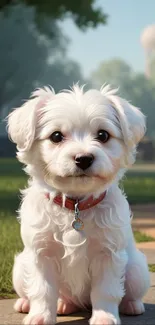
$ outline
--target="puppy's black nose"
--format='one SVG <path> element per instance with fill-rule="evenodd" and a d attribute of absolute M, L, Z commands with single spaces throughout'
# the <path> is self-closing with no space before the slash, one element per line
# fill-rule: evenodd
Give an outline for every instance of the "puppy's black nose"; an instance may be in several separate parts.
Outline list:
<path fill-rule="evenodd" d="M 87 154 L 83 155 L 79 154 L 77 156 L 76 154 L 75 161 L 75 162 L 77 166 L 78 167 L 83 170 L 85 170 L 91 166 L 93 162 L 94 158 L 95 157 L 91 154 Z"/>

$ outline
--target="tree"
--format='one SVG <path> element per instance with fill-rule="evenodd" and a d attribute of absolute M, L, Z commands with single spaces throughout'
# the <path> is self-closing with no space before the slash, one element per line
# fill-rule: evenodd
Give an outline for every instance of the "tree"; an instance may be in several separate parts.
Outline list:
<path fill-rule="evenodd" d="M 8 103 L 16 102 L 16 98 L 19 98 L 30 91 L 32 84 L 39 79 L 39 77 L 43 72 L 44 66 L 50 51 L 52 52 L 52 56 L 54 57 L 59 54 L 63 50 L 61 46 L 61 37 L 55 37 L 49 46 L 48 41 L 37 32 L 33 23 L 33 18 L 34 14 L 32 9 L 28 9 L 23 6 L 17 6 L 12 8 L 11 15 L 5 17 L 1 12 L 0 17 L 0 30 L 3 30 L 3 33 L 0 33 L 0 41 L 1 45 L 0 58 L 1 65 L 0 84 L 0 95 L 1 107 Z"/>
<path fill-rule="evenodd" d="M 43 33 L 47 33 L 52 39 L 55 33 L 54 29 L 50 29 L 50 22 L 54 20 L 61 20 L 67 17 L 71 17 L 77 25 L 81 28 L 91 27 L 95 27 L 100 24 L 105 24 L 107 20 L 107 15 L 104 13 L 102 8 L 98 8 L 95 6 L 96 0 L 80 0 L 76 1 L 72 0 L 44 0 L 40 1 L 36 0 L 0 0 L 0 10 L 5 11 L 3 12 L 8 12 L 10 6 L 19 4 L 23 4 L 27 6 L 34 9 L 35 15 L 35 22 L 38 29 Z"/>
<path fill-rule="evenodd" d="M 105 83 L 109 83 L 113 86 L 117 88 L 119 87 L 119 94 L 128 100 L 134 105 L 140 108 L 147 118 L 147 135 L 150 137 L 155 137 L 155 127 L 154 129 L 155 123 L 155 77 L 154 82 L 146 78 L 144 74 L 136 74 L 130 67 L 127 63 L 119 59 L 112 59 L 114 60 L 105 61 L 100 64 L 98 69 L 91 75 L 91 80 L 95 85 L 100 86 Z"/>
<path fill-rule="evenodd" d="M 152 58 L 150 65 L 150 79 L 155 86 L 155 54 Z"/>
<path fill-rule="evenodd" d="M 155 136 L 155 85 L 142 74 L 137 74 L 132 81 L 132 91 L 131 98 L 134 105 L 140 107 L 142 111 L 146 116 L 147 126 L 147 135 L 152 138 L 154 138 Z"/>
<path fill-rule="evenodd" d="M 11 15 L 5 16 L 0 12 L 0 30 L 4 31 L 0 35 L 0 42 L 1 46 L 0 57 L 1 66 L 0 81 L 0 111 L 2 112 L 1 117 L 5 117 L 10 109 L 21 104 L 21 100 L 28 98 L 33 89 L 44 85 L 51 84 L 56 90 L 60 90 L 62 88 L 66 88 L 74 82 L 79 80 L 84 81 L 78 64 L 72 61 L 67 58 L 65 43 L 66 43 L 66 39 L 57 25 L 54 21 L 52 23 L 55 30 L 55 36 L 52 40 L 39 33 L 34 24 L 34 9 L 26 7 L 22 5 L 16 5 L 11 9 Z"/>
<path fill-rule="evenodd" d="M 100 86 L 104 84 L 105 82 L 108 83 L 109 83 L 116 87 L 120 86 L 121 88 L 123 85 L 125 80 L 129 79 L 131 77 L 132 73 L 130 66 L 125 62 L 122 60 L 118 58 L 117 58 L 110 60 L 101 62 L 99 66 L 96 71 L 93 72 L 91 78 L 96 85 Z"/>
<path fill-rule="evenodd" d="M 62 86 L 68 86 L 67 82 L 82 80 L 82 75 L 80 71 L 80 67 L 74 61 L 69 61 L 66 55 L 66 43 L 68 46 L 68 40 L 63 34 L 57 22 L 66 17 L 71 17 L 81 29 L 88 27 L 95 27 L 100 23 L 104 24 L 107 17 L 100 8 L 94 8 L 95 0 L 80 0 L 77 2 L 70 0 L 46 0 L 42 1 L 34 0 L 0 0 L 0 40 L 1 44 L 0 59 L 1 64 L 0 87 L 0 110 L 9 103 L 10 107 L 31 90 L 33 85 L 43 84 L 43 80 L 50 83 L 53 82 L 57 90 Z M 47 75 L 52 77 L 47 79 Z"/>

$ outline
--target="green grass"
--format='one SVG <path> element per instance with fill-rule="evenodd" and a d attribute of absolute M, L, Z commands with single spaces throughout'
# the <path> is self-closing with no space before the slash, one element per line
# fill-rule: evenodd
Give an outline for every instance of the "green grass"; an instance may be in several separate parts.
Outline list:
<path fill-rule="evenodd" d="M 140 204 L 155 203 L 155 172 L 148 172 L 148 174 L 145 173 L 147 172 L 142 173 L 142 172 L 138 174 L 136 171 L 134 176 L 132 171 L 132 173 L 129 172 L 124 178 L 121 182 L 121 188 L 123 188 L 125 192 L 130 203 L 131 204 Z"/>
<path fill-rule="evenodd" d="M 0 296 L 6 295 L 6 293 L 10 295 L 13 293 L 12 287 L 11 276 L 14 255 L 22 249 L 22 245 L 19 233 L 19 225 L 16 219 L 15 215 L 5 214 L 1 211 L 0 218 L 1 239 L 0 242 Z"/>
<path fill-rule="evenodd" d="M 149 271 L 151 272 L 155 272 L 155 264 L 149 264 Z"/>
<path fill-rule="evenodd" d="M 134 231 L 134 237 L 137 243 L 146 242 L 148 242 L 155 241 L 155 238 L 152 237 L 138 231 Z"/>
<path fill-rule="evenodd" d="M 23 188 L 26 183 L 26 178 L 24 174 L 21 169 L 21 166 L 14 160 L 0 160 L 0 229 L 1 233 L 0 248 L 0 297 L 5 297 L 9 298 L 15 296 L 12 287 L 12 282 L 11 277 L 14 255 L 22 249 L 22 245 L 20 237 L 20 226 L 16 218 L 16 211 L 19 205 L 19 188 Z"/>
<path fill-rule="evenodd" d="M 19 229 L 19 225 L 16 218 L 16 211 L 19 205 L 19 190 L 25 187 L 27 178 L 26 177 L 22 170 L 22 166 L 14 159 L 1 159 L 0 162 L 0 230 L 1 234 L 0 247 L 0 297 L 10 297 L 14 296 L 12 285 L 11 277 L 14 255 L 22 249 L 22 245 L 20 237 Z M 133 171 L 128 173 L 123 182 L 123 188 L 126 193 L 130 203 L 150 203 L 155 202 L 155 172 L 151 171 L 138 173 L 137 169 L 133 174 Z M 135 232 L 135 237 L 137 241 L 147 241 L 153 239 L 141 234 Z M 151 270 L 155 270 L 155 265 L 150 266 Z"/>

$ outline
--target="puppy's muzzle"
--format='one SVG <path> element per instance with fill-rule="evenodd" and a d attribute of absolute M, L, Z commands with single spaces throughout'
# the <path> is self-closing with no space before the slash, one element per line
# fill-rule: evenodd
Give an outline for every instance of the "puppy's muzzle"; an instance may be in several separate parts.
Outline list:
<path fill-rule="evenodd" d="M 92 164 L 94 160 L 94 156 L 91 154 L 84 154 L 86 155 L 77 154 L 75 157 L 75 162 L 77 167 L 83 170 L 85 170 L 89 168 Z"/>

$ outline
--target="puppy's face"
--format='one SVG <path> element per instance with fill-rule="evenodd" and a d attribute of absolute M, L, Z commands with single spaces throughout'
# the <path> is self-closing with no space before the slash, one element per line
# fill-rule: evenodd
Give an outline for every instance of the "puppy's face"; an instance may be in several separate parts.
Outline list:
<path fill-rule="evenodd" d="M 51 90 L 47 89 L 38 91 L 34 93 L 34 98 L 27 102 L 24 107 L 16 109 L 9 117 L 9 132 L 13 141 L 17 143 L 19 152 L 18 155 L 20 160 L 28 165 L 32 165 L 35 173 L 47 183 L 59 191 L 69 194 L 76 195 L 82 195 L 95 192 L 107 187 L 116 177 L 121 169 L 129 164 L 136 144 L 144 134 L 145 122 L 141 112 L 116 96 L 108 87 L 104 88 L 100 91 L 95 90 L 91 90 L 85 93 L 77 86 L 70 92 L 63 92 L 55 95 Z"/>

